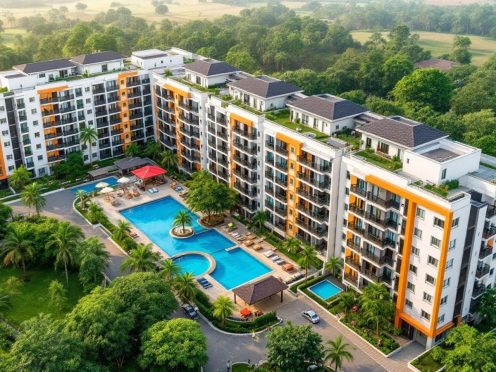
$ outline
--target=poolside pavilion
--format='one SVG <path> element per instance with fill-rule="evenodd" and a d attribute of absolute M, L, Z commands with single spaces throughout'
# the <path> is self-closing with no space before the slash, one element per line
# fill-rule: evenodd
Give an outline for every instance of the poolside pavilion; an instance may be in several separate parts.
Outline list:
<path fill-rule="evenodd" d="M 274 295 L 280 293 L 280 302 L 283 302 L 283 293 L 288 287 L 285 283 L 271 275 L 256 282 L 249 283 L 239 287 L 233 289 L 234 303 L 237 303 L 237 297 L 241 298 L 246 305 L 253 305 Z"/>

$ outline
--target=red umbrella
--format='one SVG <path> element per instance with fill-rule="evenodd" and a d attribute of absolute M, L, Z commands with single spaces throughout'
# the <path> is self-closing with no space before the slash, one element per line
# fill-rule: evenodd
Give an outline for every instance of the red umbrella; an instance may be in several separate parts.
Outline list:
<path fill-rule="evenodd" d="M 251 315 L 253 313 L 247 308 L 243 308 L 240 312 L 241 315 L 245 317 L 247 317 Z"/>
<path fill-rule="evenodd" d="M 165 171 L 162 167 L 148 165 L 141 168 L 132 171 L 131 173 L 142 180 L 151 178 L 166 174 L 166 169 Z"/>

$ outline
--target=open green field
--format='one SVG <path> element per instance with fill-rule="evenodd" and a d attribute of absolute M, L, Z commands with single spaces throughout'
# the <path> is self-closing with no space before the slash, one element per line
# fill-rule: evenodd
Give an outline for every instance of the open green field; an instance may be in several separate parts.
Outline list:
<path fill-rule="evenodd" d="M 65 308 L 61 311 L 53 307 L 49 304 L 48 293 L 48 286 L 52 280 L 58 280 L 65 285 L 65 276 L 63 270 L 54 271 L 53 268 L 43 268 L 39 269 L 27 270 L 26 275 L 27 279 L 20 287 L 17 294 L 11 295 L 12 308 L 5 313 L 5 317 L 14 324 L 18 324 L 40 313 L 51 314 L 56 318 L 61 318 L 66 312 L 71 310 L 83 294 L 82 288 L 80 284 L 76 273 L 70 273 L 69 278 L 69 288 L 67 292 L 67 303 Z M 3 287 L 5 281 L 12 276 L 18 277 L 22 279 L 22 270 L 2 267 L 0 271 L 0 287 Z"/>
<path fill-rule="evenodd" d="M 455 34 L 428 32 L 419 31 L 419 32 L 413 31 L 420 36 L 419 43 L 424 49 L 431 51 L 433 57 L 437 57 L 443 54 L 449 53 L 451 50 L 453 41 Z M 470 50 L 473 56 L 472 62 L 476 65 L 480 65 L 487 61 L 492 55 L 496 53 L 496 40 L 484 37 L 469 35 L 465 35 L 470 37 L 472 44 Z M 362 43 L 366 42 L 372 33 L 369 31 L 353 31 L 352 34 L 354 39 Z M 383 32 L 384 36 L 386 36 L 388 32 Z"/>
<path fill-rule="evenodd" d="M 46 2 L 54 7 L 65 6 L 70 10 L 66 15 L 71 18 L 76 18 L 82 20 L 91 20 L 97 13 L 109 11 L 111 3 L 117 3 L 121 6 L 129 8 L 135 16 L 143 18 L 151 22 L 159 22 L 166 19 L 179 23 L 184 23 L 191 20 L 205 19 L 212 20 L 220 17 L 225 14 L 232 15 L 238 15 L 245 7 L 211 2 L 201 3 L 196 0 L 175 0 L 170 4 L 166 4 L 169 9 L 169 13 L 162 15 L 157 15 L 154 10 L 151 0 L 138 1 L 100 0 L 81 0 L 77 1 L 68 1 Z M 8 11 L 14 14 L 16 18 L 46 13 L 51 7 L 36 6 L 38 7 L 9 8 L 4 10 Z M 291 9 L 299 9 L 305 2 L 282 1 L 282 4 Z M 79 1 L 87 5 L 87 9 L 80 11 L 76 10 L 75 6 Z M 256 7 L 266 6 L 267 2 L 258 2 L 250 5 Z M 3 19 L 5 24 L 8 26 L 6 19 Z"/>

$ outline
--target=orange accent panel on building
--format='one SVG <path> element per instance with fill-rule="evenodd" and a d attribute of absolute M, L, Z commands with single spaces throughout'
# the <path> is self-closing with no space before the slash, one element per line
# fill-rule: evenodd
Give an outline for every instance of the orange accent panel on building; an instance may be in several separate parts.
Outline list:
<path fill-rule="evenodd" d="M 8 178 L 7 174 L 7 170 L 4 158 L 2 143 L 0 143 L 0 180 L 4 180 Z"/>

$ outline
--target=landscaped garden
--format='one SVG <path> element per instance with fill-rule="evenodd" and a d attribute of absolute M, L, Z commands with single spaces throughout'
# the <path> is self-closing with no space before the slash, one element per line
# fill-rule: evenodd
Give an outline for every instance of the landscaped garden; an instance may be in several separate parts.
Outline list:
<path fill-rule="evenodd" d="M 373 164 L 391 171 L 395 171 L 402 168 L 402 164 L 400 160 L 396 158 L 390 159 L 380 155 L 376 153 L 371 149 L 368 149 L 355 153 L 356 156 L 364 158 L 367 161 Z"/>
<path fill-rule="evenodd" d="M 288 109 L 284 109 L 276 112 L 270 112 L 266 114 L 266 118 L 282 125 L 292 130 L 302 133 L 311 133 L 316 136 L 314 138 L 320 141 L 326 141 L 330 136 L 306 125 L 302 125 L 302 124 L 291 121 L 290 117 L 290 113 Z"/>

